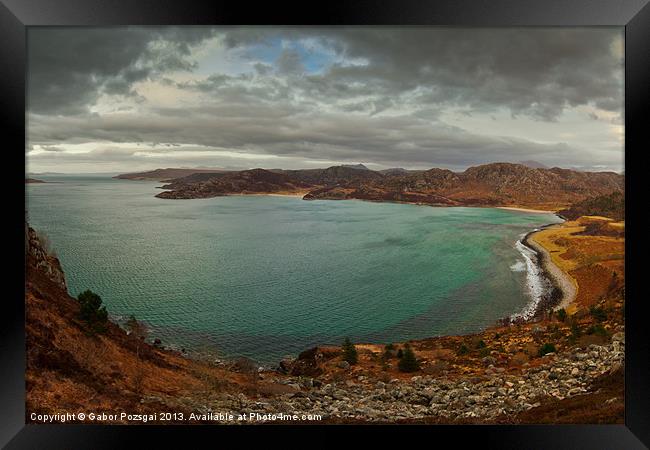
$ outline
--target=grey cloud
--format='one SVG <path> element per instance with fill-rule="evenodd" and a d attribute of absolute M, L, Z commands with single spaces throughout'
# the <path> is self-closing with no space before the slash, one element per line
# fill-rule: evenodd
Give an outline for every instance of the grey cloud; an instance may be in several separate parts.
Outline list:
<path fill-rule="evenodd" d="M 420 101 L 432 103 L 445 102 L 471 106 L 481 109 L 503 107 L 511 109 L 514 114 L 526 114 L 546 120 L 555 120 L 565 107 L 591 103 L 608 110 L 620 111 L 622 103 L 622 56 L 612 52 L 612 43 L 621 41 L 623 31 L 610 28 L 485 29 L 423 28 L 325 28 L 270 30 L 228 30 L 226 40 L 233 47 L 262 42 L 272 37 L 313 38 L 347 58 L 360 58 L 368 61 L 367 65 L 344 65 L 338 62 L 322 75 L 312 77 L 312 89 L 323 90 L 324 95 L 342 95 L 341 89 L 332 89 L 333 84 L 350 84 L 356 81 L 372 87 L 375 93 L 391 96 L 423 86 L 434 89 L 421 97 Z"/>
<path fill-rule="evenodd" d="M 136 94 L 131 90 L 134 83 L 171 70 L 187 70 L 193 67 L 193 62 L 186 60 L 192 47 L 215 33 L 211 28 L 189 27 L 180 29 L 171 27 L 159 28 L 140 27 L 134 28 L 39 28 L 29 28 L 28 43 L 28 110 L 35 113 L 58 114 L 71 114 L 86 113 L 89 105 L 93 104 L 102 93 L 131 96 Z"/>
<path fill-rule="evenodd" d="M 272 66 L 267 64 L 257 62 L 259 63 L 254 63 L 254 67 L 258 75 L 265 75 L 269 74 L 272 69 Z"/>
<path fill-rule="evenodd" d="M 87 141 L 93 142 L 106 140 L 113 136 L 120 136 L 123 142 L 179 142 L 204 146 L 200 151 L 209 152 L 216 148 L 302 159 L 375 162 L 387 166 L 427 167 L 440 166 L 459 168 L 480 163 L 518 159 L 534 159 L 549 165 L 570 157 L 573 165 L 611 164 L 611 155 L 580 151 L 565 144 L 540 144 L 521 139 L 481 136 L 458 128 L 416 119 L 410 116 L 392 117 L 358 115 L 353 117 L 341 117 L 335 114 L 323 114 L 305 118 L 297 124 L 291 110 L 273 110 L 270 106 L 255 113 L 253 119 L 234 113 L 225 105 L 222 114 L 217 107 L 183 116 L 181 110 L 166 110 L 167 115 L 148 116 L 146 121 L 133 122 L 129 116 L 98 117 L 93 122 L 71 117 L 65 120 L 55 118 L 43 119 L 33 129 L 34 139 L 46 141 L 65 133 L 75 136 L 70 142 Z M 143 151 L 163 153 L 184 152 L 171 146 L 149 151 L 145 146 Z M 121 152 L 122 156 L 130 153 L 124 149 L 110 155 Z M 96 154 L 105 156 L 106 152 Z"/>

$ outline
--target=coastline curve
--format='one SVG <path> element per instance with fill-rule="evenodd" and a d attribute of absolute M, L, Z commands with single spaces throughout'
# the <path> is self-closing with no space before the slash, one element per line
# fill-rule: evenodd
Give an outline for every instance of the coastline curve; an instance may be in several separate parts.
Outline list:
<path fill-rule="evenodd" d="M 563 308 L 565 309 L 574 302 L 577 295 L 577 287 L 572 278 L 553 262 L 552 258 L 547 249 L 534 239 L 534 235 L 553 225 L 548 225 L 537 229 L 533 230 L 522 238 L 521 243 L 530 250 L 534 251 L 537 257 L 537 263 L 540 270 L 553 286 L 552 292 L 544 298 L 538 299 L 535 311 L 537 315 L 550 308 L 557 310 Z"/>

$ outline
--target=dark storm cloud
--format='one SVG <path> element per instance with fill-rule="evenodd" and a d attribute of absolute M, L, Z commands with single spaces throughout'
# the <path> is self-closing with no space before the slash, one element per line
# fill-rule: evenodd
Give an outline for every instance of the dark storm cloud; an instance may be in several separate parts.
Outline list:
<path fill-rule="evenodd" d="M 586 29 L 328 28 L 181 28 L 132 28 L 124 29 L 31 29 L 29 37 L 29 143 L 47 151 L 30 155 L 32 162 L 85 162 L 146 163 L 141 149 L 112 148 L 105 143 L 146 143 L 159 161 L 220 166 L 236 164 L 234 155 L 212 160 L 208 152 L 224 150 L 257 155 L 274 155 L 285 159 L 308 160 L 365 162 L 391 166 L 420 167 L 443 166 L 457 169 L 485 162 L 535 160 L 550 166 L 620 166 L 620 147 L 608 144 L 596 149 L 588 142 L 571 145 L 556 137 L 536 139 L 508 136 L 513 130 L 495 120 L 490 135 L 446 123 L 443 115 L 453 109 L 460 115 L 495 117 L 501 112 L 545 123 L 562 120 L 563 113 L 581 105 L 600 109 L 583 114 L 585 122 L 607 125 L 619 123 L 622 112 L 622 35 L 620 30 L 597 28 Z M 192 49 L 214 35 L 213 47 L 225 46 L 225 52 L 212 61 L 207 50 L 199 74 Z M 119 99 L 109 114 L 89 113 L 89 107 L 103 103 L 102 94 Z M 133 85 L 147 79 L 172 92 L 137 92 Z M 103 143 L 89 153 L 67 153 L 64 145 Z M 192 155 L 182 160 L 182 153 L 192 146 Z M 235 59 L 238 69 L 227 67 Z"/>
<path fill-rule="evenodd" d="M 232 48 L 259 43 L 273 38 L 300 39 L 311 38 L 340 55 L 368 63 L 356 65 L 334 64 L 324 74 L 311 77 L 311 92 L 344 97 L 350 94 L 340 86 L 359 82 L 379 94 L 391 96 L 420 87 L 425 89 L 418 101 L 427 103 L 446 102 L 486 109 L 506 107 L 516 114 L 527 114 L 546 120 L 555 119 L 565 107 L 592 103 L 603 109 L 619 112 L 622 107 L 622 55 L 616 55 L 612 48 L 616 39 L 622 39 L 621 32 L 603 28 L 567 29 L 558 28 L 536 29 L 491 29 L 419 28 L 390 29 L 378 28 L 346 29 L 318 29 L 257 30 L 251 33 L 241 29 L 228 31 L 226 40 Z"/>
<path fill-rule="evenodd" d="M 213 34 L 214 29 L 194 27 L 181 28 L 156 28 L 140 27 L 135 28 L 30 28 L 28 38 L 28 108 L 31 113 L 52 114 L 74 114 L 87 112 L 88 106 L 93 105 L 102 93 L 129 96 L 135 95 L 131 88 L 134 83 L 171 70 L 190 70 L 193 64 L 187 58 L 191 48 Z"/>

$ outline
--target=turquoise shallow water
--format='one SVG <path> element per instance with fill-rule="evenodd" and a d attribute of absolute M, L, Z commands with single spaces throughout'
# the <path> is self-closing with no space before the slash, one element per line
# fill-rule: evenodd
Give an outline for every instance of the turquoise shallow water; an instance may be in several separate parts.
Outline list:
<path fill-rule="evenodd" d="M 226 357 L 244 355 L 265 363 L 276 363 L 283 355 L 293 355 L 315 344 L 339 343 L 345 335 L 356 341 L 388 342 L 436 335 L 472 332 L 493 324 L 496 319 L 520 311 L 530 300 L 524 288 L 526 272 L 518 271 L 522 258 L 514 245 L 520 235 L 540 225 L 560 221 L 556 216 L 480 208 L 447 208 L 355 201 L 304 201 L 298 198 L 261 196 L 238 196 L 191 200 L 166 200 L 154 198 L 160 183 L 119 180 L 96 176 L 54 176 L 41 178 L 58 182 L 27 185 L 27 208 L 31 226 L 48 234 L 62 262 L 72 295 L 89 288 L 101 295 L 111 314 L 121 318 L 132 314 L 150 325 L 153 337 L 160 337 L 164 344 L 196 350 L 212 350 Z"/>

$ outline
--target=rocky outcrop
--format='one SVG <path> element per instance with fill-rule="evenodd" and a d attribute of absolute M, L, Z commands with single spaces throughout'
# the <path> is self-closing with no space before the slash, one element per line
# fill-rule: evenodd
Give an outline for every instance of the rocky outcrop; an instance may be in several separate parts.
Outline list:
<path fill-rule="evenodd" d="M 338 350 L 329 350 L 317 347 L 312 348 L 301 352 L 295 360 L 285 358 L 280 362 L 279 369 L 281 373 L 297 376 L 317 377 L 323 373 L 323 369 L 320 365 L 321 363 L 338 355 Z"/>
<path fill-rule="evenodd" d="M 64 291 L 68 291 L 64 273 L 59 260 L 53 253 L 52 249 L 47 248 L 50 244 L 44 235 L 39 237 L 38 233 L 25 222 L 25 244 L 27 271 L 34 270 L 41 272 L 51 281 Z"/>

